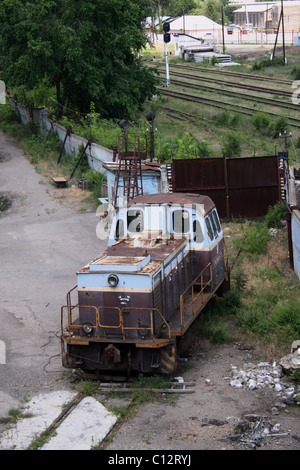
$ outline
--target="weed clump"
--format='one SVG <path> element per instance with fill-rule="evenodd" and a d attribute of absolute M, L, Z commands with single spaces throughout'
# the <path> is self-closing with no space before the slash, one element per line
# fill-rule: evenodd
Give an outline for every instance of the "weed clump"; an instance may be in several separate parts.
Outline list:
<path fill-rule="evenodd" d="M 283 222 L 286 218 L 286 205 L 282 202 L 277 202 L 274 206 L 270 206 L 265 217 L 265 222 L 268 228 L 280 228 L 283 226 Z"/>
<path fill-rule="evenodd" d="M 234 132 L 228 132 L 224 138 L 222 150 L 223 156 L 227 158 L 236 157 L 240 156 L 241 152 L 241 145 L 240 138 L 238 134 Z"/>
<path fill-rule="evenodd" d="M 251 224 L 247 230 L 243 247 L 243 250 L 249 258 L 256 259 L 259 255 L 267 253 L 268 242 L 270 238 L 268 230 L 266 226 L 261 223 L 257 224 Z"/>
<path fill-rule="evenodd" d="M 266 68 L 273 67 L 271 66 L 285 65 L 284 58 L 281 56 L 274 57 L 271 61 L 271 58 L 264 58 L 260 60 L 255 60 L 252 66 L 251 70 L 254 71 L 261 71 L 265 69 Z"/>

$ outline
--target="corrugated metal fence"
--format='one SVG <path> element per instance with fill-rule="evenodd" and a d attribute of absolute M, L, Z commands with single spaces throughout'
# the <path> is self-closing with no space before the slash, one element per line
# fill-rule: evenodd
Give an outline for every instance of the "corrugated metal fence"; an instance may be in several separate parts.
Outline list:
<path fill-rule="evenodd" d="M 259 217 L 265 215 L 270 205 L 274 205 L 280 198 L 279 160 L 277 156 L 264 156 L 260 157 L 227 159 L 223 158 L 201 159 L 175 159 L 172 163 L 172 184 L 173 192 L 196 192 L 210 197 L 215 203 L 221 218 Z"/>

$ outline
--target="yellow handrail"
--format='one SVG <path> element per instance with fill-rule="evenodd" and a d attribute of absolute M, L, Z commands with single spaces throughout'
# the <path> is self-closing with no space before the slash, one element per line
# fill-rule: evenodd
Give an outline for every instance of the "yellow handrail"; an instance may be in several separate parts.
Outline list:
<path fill-rule="evenodd" d="M 212 261 L 205 266 L 205 267 L 190 284 L 182 294 L 180 297 L 180 319 L 181 327 L 184 328 L 184 296 L 191 290 L 192 299 L 188 306 L 192 305 L 192 315 L 195 315 L 194 308 L 194 304 L 197 298 L 201 295 L 202 297 L 202 306 L 204 302 L 204 291 L 206 287 L 210 285 L 211 292 L 213 287 L 212 280 L 213 282 L 212 274 L 213 264 L 216 258 L 226 251 L 226 246 L 224 241 L 222 248 Z M 204 286 L 203 276 L 204 272 L 209 268 L 210 272 L 209 279 Z M 194 287 L 199 281 L 200 277 L 200 283 L 201 289 L 194 298 Z"/>
<path fill-rule="evenodd" d="M 64 309 L 67 309 L 67 324 L 66 329 L 69 334 L 69 339 L 71 334 L 71 328 L 81 328 L 83 324 L 77 324 L 72 322 L 72 311 L 76 308 L 91 308 L 95 310 L 95 317 L 96 321 L 94 325 L 91 324 L 91 328 L 96 329 L 97 335 L 97 339 L 100 340 L 99 328 L 116 329 L 120 329 L 122 333 L 124 341 L 126 338 L 126 334 L 125 330 L 149 330 L 151 333 L 152 339 L 154 339 L 154 329 L 153 314 L 155 310 L 161 318 L 163 322 L 168 328 L 169 338 L 171 338 L 171 330 L 170 326 L 164 317 L 158 309 L 150 307 L 125 307 L 121 309 L 118 307 L 102 306 L 98 307 L 89 305 L 80 305 L 72 306 L 69 304 L 61 307 L 61 330 L 63 336 L 63 330 L 64 328 L 63 323 L 64 313 Z M 124 326 L 124 311 L 128 310 L 134 310 L 138 311 L 145 310 L 149 311 L 150 317 L 150 326 Z M 118 311 L 119 323 L 116 325 L 106 325 L 101 323 L 101 318 L 100 311 L 104 309 L 114 309 Z"/>
<path fill-rule="evenodd" d="M 192 305 L 192 313 L 194 316 L 194 304 L 197 298 L 201 295 L 202 297 L 202 305 L 204 300 L 203 297 L 203 293 L 205 289 L 209 284 L 212 289 L 212 262 L 210 262 L 202 271 L 192 282 L 186 289 L 180 297 L 180 321 L 182 329 L 184 326 L 184 297 L 190 290 L 191 289 L 192 300 L 190 301 L 188 305 Z M 204 286 L 203 281 L 203 275 L 207 268 L 210 268 L 210 278 L 206 284 Z M 198 282 L 200 276 L 200 283 L 201 289 L 194 298 L 194 287 Z"/>

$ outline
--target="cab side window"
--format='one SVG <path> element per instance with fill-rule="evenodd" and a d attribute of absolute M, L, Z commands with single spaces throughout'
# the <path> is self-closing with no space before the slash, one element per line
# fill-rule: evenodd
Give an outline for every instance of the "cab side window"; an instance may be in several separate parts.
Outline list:
<path fill-rule="evenodd" d="M 144 219 L 142 210 L 136 209 L 129 209 L 127 213 L 127 228 L 130 233 L 135 233 L 142 232 L 144 229 Z"/>
<path fill-rule="evenodd" d="M 212 239 L 213 241 L 214 235 L 213 237 L 213 232 L 210 221 L 208 217 L 209 216 L 205 217 L 205 222 L 208 235 L 211 241 Z"/>
<path fill-rule="evenodd" d="M 122 219 L 118 219 L 116 225 L 115 236 L 115 240 L 117 240 L 121 239 L 124 235 L 124 221 Z"/>
<path fill-rule="evenodd" d="M 196 243 L 202 243 L 204 240 L 204 238 L 200 222 L 199 220 L 194 220 L 193 223 L 193 241 Z"/>
<path fill-rule="evenodd" d="M 217 210 L 213 210 L 212 215 L 213 218 L 216 226 L 217 228 L 217 230 L 220 234 L 221 230 L 221 227 L 218 215 L 216 211 Z"/>
<path fill-rule="evenodd" d="M 212 214 L 211 212 L 209 215 L 209 217 L 213 231 L 213 235 L 215 239 L 216 238 L 218 237 L 218 232 L 216 224 Z"/>
<path fill-rule="evenodd" d="M 190 219 L 189 212 L 186 210 L 177 209 L 179 210 L 173 210 L 172 217 L 173 231 L 176 233 L 188 233 L 190 229 Z"/>

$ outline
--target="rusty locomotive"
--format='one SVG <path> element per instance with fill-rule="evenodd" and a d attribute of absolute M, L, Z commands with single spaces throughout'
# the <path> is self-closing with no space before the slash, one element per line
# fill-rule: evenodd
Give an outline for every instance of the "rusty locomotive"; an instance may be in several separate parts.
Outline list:
<path fill-rule="evenodd" d="M 229 289 L 229 271 L 227 266 L 223 233 L 215 205 L 209 197 L 196 194 L 170 193 L 135 197 L 127 206 L 118 210 L 111 225 L 111 232 L 107 249 L 77 273 L 77 285 L 67 294 L 67 304 L 62 307 L 61 336 L 63 366 L 67 368 L 79 368 L 88 373 L 93 373 L 99 376 L 111 375 L 130 376 L 137 373 L 152 374 L 156 373 L 171 374 L 177 369 L 177 342 L 187 331 L 205 306 L 215 294 L 222 294 Z M 76 302 L 71 300 L 75 294 Z"/>

